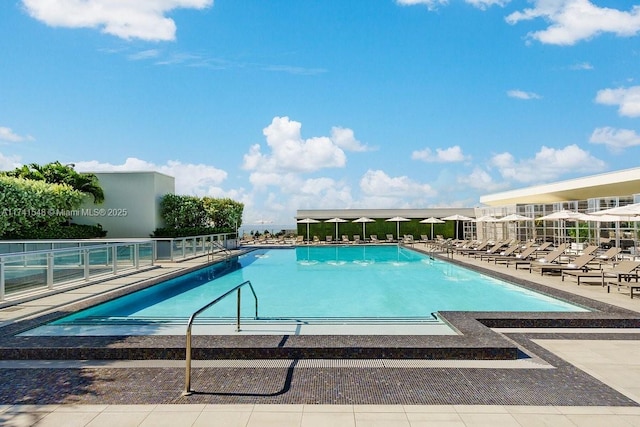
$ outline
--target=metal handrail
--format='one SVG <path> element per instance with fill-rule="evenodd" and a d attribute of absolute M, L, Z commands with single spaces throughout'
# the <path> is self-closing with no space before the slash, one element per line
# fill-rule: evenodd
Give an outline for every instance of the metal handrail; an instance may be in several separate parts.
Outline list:
<path fill-rule="evenodd" d="M 255 299 L 255 319 L 258 319 L 258 299 L 254 289 L 250 281 L 248 280 L 231 289 L 193 313 L 189 319 L 186 332 L 186 367 L 185 388 L 182 394 L 184 396 L 192 394 L 191 385 L 191 333 L 193 322 L 197 316 L 229 295 L 236 291 L 237 291 L 237 310 L 236 331 L 240 332 L 240 316 L 241 294 L 241 288 L 246 285 L 248 285 Z"/>
<path fill-rule="evenodd" d="M 213 260 L 213 248 L 215 247 L 221 250 L 225 253 L 226 257 L 226 259 L 230 259 L 232 256 L 232 252 L 216 240 L 210 240 L 210 250 L 208 254 L 208 259 L 209 261 Z"/>

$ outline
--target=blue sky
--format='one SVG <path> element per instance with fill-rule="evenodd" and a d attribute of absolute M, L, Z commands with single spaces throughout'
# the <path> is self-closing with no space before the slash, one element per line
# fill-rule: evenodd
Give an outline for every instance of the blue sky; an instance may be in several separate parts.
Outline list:
<path fill-rule="evenodd" d="M 293 225 L 296 209 L 473 207 L 484 194 L 637 166 L 640 150 L 640 2 L 625 0 L 283 0 L 275 2 L 260 0 L 8 0 L 0 2 L 0 169 L 58 160 L 82 171 L 154 170 L 176 176 L 176 193 L 231 198 L 245 203 L 244 225 L 265 221 Z"/>

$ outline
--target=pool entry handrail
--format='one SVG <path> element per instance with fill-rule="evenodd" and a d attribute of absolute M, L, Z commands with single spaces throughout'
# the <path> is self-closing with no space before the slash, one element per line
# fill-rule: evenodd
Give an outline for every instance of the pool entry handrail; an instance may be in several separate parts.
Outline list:
<path fill-rule="evenodd" d="M 186 334 L 186 367 L 185 388 L 182 394 L 184 396 L 192 394 L 191 385 L 191 349 L 192 327 L 196 317 L 203 312 L 236 291 L 237 291 L 237 306 L 236 329 L 237 333 L 241 330 L 240 325 L 241 292 L 241 288 L 248 285 L 255 299 L 255 315 L 254 319 L 258 319 L 258 299 L 254 289 L 250 281 L 248 280 L 236 286 L 199 309 L 190 316 L 187 327 Z"/>
<path fill-rule="evenodd" d="M 211 240 L 209 250 L 207 255 L 208 259 L 208 261 L 210 261 L 214 260 L 214 256 L 215 254 L 214 250 L 217 249 L 225 254 L 225 261 L 229 261 L 232 257 L 233 253 L 217 240 Z"/>

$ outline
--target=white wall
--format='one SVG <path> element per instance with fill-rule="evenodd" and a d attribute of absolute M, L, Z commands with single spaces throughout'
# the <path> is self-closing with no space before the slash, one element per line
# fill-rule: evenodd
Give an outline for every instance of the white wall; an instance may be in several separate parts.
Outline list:
<path fill-rule="evenodd" d="M 161 197 L 168 193 L 175 194 L 175 181 L 173 177 L 155 172 L 95 172 L 105 195 L 105 201 L 101 204 L 95 205 L 90 197 L 81 208 L 80 215 L 73 217 L 72 222 L 80 224 L 101 224 L 104 230 L 107 230 L 107 238 L 148 238 L 156 228 L 163 226 L 161 218 L 159 205 Z"/>

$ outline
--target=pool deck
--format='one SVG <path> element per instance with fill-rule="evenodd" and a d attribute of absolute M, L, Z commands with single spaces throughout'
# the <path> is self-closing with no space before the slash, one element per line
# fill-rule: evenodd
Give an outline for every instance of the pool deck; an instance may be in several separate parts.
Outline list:
<path fill-rule="evenodd" d="M 640 311 L 640 300 L 613 290 L 609 294 L 600 286 L 577 286 L 575 281 L 492 264 L 456 254 L 454 261 L 516 281 L 571 301 L 597 307 L 601 311 L 594 313 L 513 315 L 509 313 L 443 313 L 443 317 L 468 335 L 468 350 L 497 340 L 518 357 L 479 358 L 449 357 L 439 358 L 423 349 L 451 349 L 450 337 L 388 336 L 308 336 L 286 335 L 228 337 L 211 340 L 210 350 L 234 340 L 243 349 L 240 360 L 227 353 L 223 357 L 194 359 L 192 388 L 197 392 L 187 397 L 180 395 L 184 387 L 184 361 L 177 357 L 149 358 L 149 354 L 117 359 L 95 355 L 153 347 L 175 340 L 175 348 L 184 348 L 184 337 L 99 339 L 84 340 L 44 337 L 25 337 L 15 346 L 13 333 L 56 317 L 70 305 L 75 308 L 92 304 L 88 299 L 104 299 L 104 292 L 124 293 L 127 283 L 137 287 L 145 280 L 158 280 L 204 264 L 206 258 L 172 264 L 109 281 L 29 301 L 0 309 L 0 360 L 0 425 L 150 425 L 326 426 L 395 425 L 402 426 L 449 425 L 453 426 L 606 425 L 640 425 Z M 315 349 L 309 354 L 297 354 L 293 349 Z M 399 349 L 394 353 L 375 353 L 380 350 Z"/>

